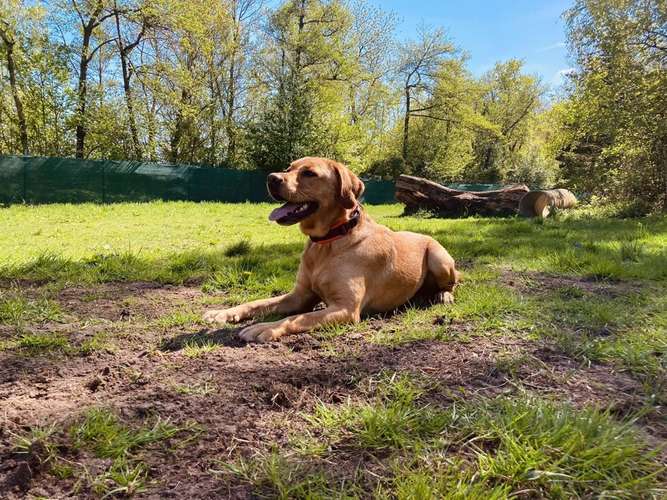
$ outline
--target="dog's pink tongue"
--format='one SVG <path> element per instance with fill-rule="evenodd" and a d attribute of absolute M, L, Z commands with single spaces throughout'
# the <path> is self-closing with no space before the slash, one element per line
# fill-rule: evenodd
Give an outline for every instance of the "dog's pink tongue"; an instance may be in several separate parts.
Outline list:
<path fill-rule="evenodd" d="M 288 202 L 283 205 L 275 209 L 270 213 L 269 218 L 270 221 L 276 221 L 285 217 L 289 215 L 298 208 L 299 204 L 295 203 Z"/>

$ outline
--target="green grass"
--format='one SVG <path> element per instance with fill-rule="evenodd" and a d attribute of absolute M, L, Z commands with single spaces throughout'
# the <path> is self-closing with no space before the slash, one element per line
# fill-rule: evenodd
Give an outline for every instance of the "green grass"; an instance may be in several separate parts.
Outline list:
<path fill-rule="evenodd" d="M 597 216 L 586 207 L 545 220 L 474 218 L 449 220 L 436 218 L 400 217 L 400 205 L 368 206 L 368 211 L 380 222 L 396 230 L 410 230 L 433 235 L 461 262 L 465 263 L 463 284 L 457 289 L 455 306 L 405 310 L 367 337 L 377 344 L 396 345 L 420 341 L 470 341 L 478 336 L 505 335 L 548 339 L 568 354 L 584 362 L 611 362 L 641 377 L 647 384 L 647 391 L 664 395 L 667 372 L 665 349 L 667 337 L 664 315 L 659 315 L 667 289 L 667 217 L 622 220 Z M 270 204 L 239 204 L 158 202 L 145 204 L 14 206 L 0 210 L 0 232 L 14 236 L 0 240 L 0 280 L 32 280 L 56 287 L 69 283 L 91 283 L 121 281 L 155 281 L 161 283 L 196 283 L 211 296 L 206 304 L 230 304 L 287 292 L 292 286 L 304 240 L 297 227 L 280 227 L 267 221 Z M 614 282 L 632 281 L 641 285 L 632 298 L 625 292 L 615 299 L 588 293 L 573 285 L 538 297 L 507 288 L 500 280 L 501 273 L 513 272 L 517 279 L 530 276 L 534 288 L 539 291 L 542 274 Z M 63 316 L 56 302 L 48 298 L 28 298 L 16 287 L 0 291 L 0 323 L 14 326 L 59 320 Z M 155 321 L 162 330 L 201 325 L 198 308 L 177 310 Z M 63 337 L 26 336 L 21 345 L 35 352 L 64 348 Z M 363 332 L 363 324 L 353 328 L 323 328 L 314 335 L 327 340 L 354 331 Z M 185 355 L 198 356 L 216 347 L 199 343 L 186 347 Z M 93 340 L 82 347 L 85 352 L 104 347 Z M 16 346 L 18 339 L 0 339 L 1 347 Z"/>
<path fill-rule="evenodd" d="M 140 453 L 155 445 L 177 438 L 182 440 L 187 438 L 182 435 L 193 432 L 194 426 L 178 427 L 158 417 L 152 419 L 143 426 L 131 427 L 122 422 L 112 411 L 104 408 L 91 408 L 78 421 L 66 428 L 52 426 L 46 427 L 37 427 L 13 436 L 13 448 L 16 453 L 33 457 L 42 469 L 59 479 L 78 478 L 73 491 L 80 492 L 88 488 L 99 497 L 130 496 L 144 491 L 149 474 L 149 467 L 140 459 Z M 81 467 L 77 458 L 83 454 L 91 454 L 102 460 L 102 470 L 94 474 Z M 74 452 L 75 460 L 68 456 Z"/>
<path fill-rule="evenodd" d="M 297 227 L 280 227 L 267 221 L 270 204 L 233 204 L 170 202 L 157 202 L 145 204 L 14 206 L 0 210 L 0 233 L 13 235 L 0 241 L 0 277 L 49 281 L 93 282 L 143 280 L 177 283 L 192 279 L 209 280 L 211 289 L 226 289 L 242 283 L 267 291 L 284 289 L 283 274 L 295 271 L 295 262 L 303 247 L 304 240 Z M 433 235 L 443 243 L 457 259 L 492 264 L 509 262 L 514 270 L 544 271 L 621 279 L 665 279 L 667 275 L 667 218 L 659 217 L 641 220 L 585 219 L 573 214 L 538 223 L 530 220 L 477 218 L 446 220 L 435 218 L 400 217 L 400 205 L 368 206 L 369 212 L 379 221 L 397 230 L 411 230 Z"/>
<path fill-rule="evenodd" d="M 122 424 L 114 414 L 108 410 L 96 408 L 88 411 L 82 421 L 71 428 L 70 432 L 75 448 L 90 448 L 97 457 L 117 459 L 127 457 L 135 450 L 153 443 L 170 438 L 182 430 L 164 420 L 158 419 L 150 426 L 137 429 L 131 429 Z"/>
<path fill-rule="evenodd" d="M 182 351 L 185 356 L 191 358 L 198 358 L 219 348 L 219 345 L 212 341 L 207 341 L 193 340 L 184 344 Z"/>
<path fill-rule="evenodd" d="M 51 321 L 59 321 L 62 317 L 62 312 L 58 303 L 43 297 L 32 299 L 27 297 L 16 287 L 5 290 L 0 289 L 0 324 L 15 326 L 20 326 L 27 323 L 43 323 Z"/>
<path fill-rule="evenodd" d="M 111 339 L 111 335 L 107 332 L 98 332 L 82 342 L 79 347 L 79 352 L 84 355 L 89 355 L 93 353 L 101 351 L 114 352 L 116 348 Z"/>
<path fill-rule="evenodd" d="M 524 494 L 542 498 L 584 498 L 589 497 L 642 498 L 659 497 L 663 492 L 660 474 L 665 472 L 654 453 L 648 452 L 646 437 L 629 421 L 619 422 L 606 412 L 595 409 L 578 410 L 568 405 L 521 394 L 517 396 L 463 401 L 444 407 L 427 400 L 437 389 L 428 390 L 407 376 L 384 376 L 374 384 L 376 395 L 365 400 L 334 405 L 319 405 L 314 413 L 304 416 L 309 426 L 301 432 L 318 445 L 289 450 L 277 448 L 253 458 L 225 465 L 225 473 L 249 483 L 266 497 L 291 498 L 335 498 L 372 495 L 378 498 L 504 498 Z"/>
<path fill-rule="evenodd" d="M 517 393 L 492 399 L 474 395 L 463 401 L 426 380 L 399 375 L 384 375 L 366 380 L 341 404 L 318 404 L 297 423 L 300 430 L 283 446 L 266 447 L 213 471 L 225 479 L 248 483 L 257 494 L 273 498 L 507 498 L 513 495 L 555 498 L 657 498 L 664 494 L 665 478 L 644 434 L 634 422 L 598 408 L 577 407 L 528 392 L 520 374 L 536 370 L 548 375 L 550 363 L 521 348 L 498 351 L 491 366 Z M 660 416 L 667 397 L 667 217 L 620 219 L 600 216 L 585 207 L 544 220 L 474 218 L 449 220 L 428 217 L 402 217 L 399 205 L 367 207 L 374 219 L 394 229 L 420 232 L 437 238 L 461 264 L 465 279 L 455 292 L 456 304 L 421 307 L 412 304 L 391 315 L 371 317 L 356 325 L 331 325 L 312 332 L 326 355 L 347 356 L 346 334 L 378 350 L 407 349 L 419 343 L 450 343 L 458 349 L 506 339 L 511 346 L 549 347 L 583 367 L 599 365 L 610 373 L 624 372 L 644 387 L 635 411 Z M 16 206 L 0 209 L 0 233 L 13 235 L 0 240 L 0 280 L 9 284 L 0 287 L 0 347 L 6 355 L 83 355 L 115 349 L 110 333 L 100 332 L 76 344 L 73 328 L 49 329 L 51 322 L 78 321 L 52 292 L 69 285 L 85 286 L 107 282 L 144 281 L 200 287 L 207 294 L 195 304 L 179 304 L 157 319 L 138 318 L 137 328 L 154 329 L 163 346 L 188 358 L 216 355 L 229 332 L 216 336 L 203 331 L 200 314 L 205 305 L 224 306 L 285 292 L 291 288 L 305 240 L 296 227 L 281 227 L 266 221 L 271 205 L 161 202 L 147 204 Z M 67 436 L 69 445 L 108 462 L 102 473 L 89 477 L 75 465 L 60 459 L 51 428 L 33 430 L 16 447 L 36 454 L 57 478 L 79 477 L 97 495 L 129 495 L 143 491 L 152 475 L 149 466 L 140 457 L 144 451 L 175 434 L 175 428 L 163 420 L 129 427 L 107 410 L 94 410 L 73 426 Z M 213 398 L 219 389 L 212 381 L 170 386 L 176 394 Z M 192 336 L 171 335 L 174 329 L 192 331 Z"/>
<path fill-rule="evenodd" d="M 48 332 L 46 333 L 25 333 L 20 335 L 15 343 L 16 348 L 32 353 L 44 352 L 65 351 L 70 348 L 70 344 L 67 338 L 61 334 Z"/>
<path fill-rule="evenodd" d="M 156 322 L 156 325 L 164 329 L 194 325 L 202 325 L 203 321 L 201 317 L 201 313 L 182 308 L 167 314 L 159 318 Z"/>

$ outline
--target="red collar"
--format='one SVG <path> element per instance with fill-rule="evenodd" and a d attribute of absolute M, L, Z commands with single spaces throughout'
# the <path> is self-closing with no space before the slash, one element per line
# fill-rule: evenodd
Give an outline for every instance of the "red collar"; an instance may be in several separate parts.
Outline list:
<path fill-rule="evenodd" d="M 324 236 L 320 237 L 310 236 L 310 240 L 315 243 L 322 244 L 326 244 L 341 238 L 348 234 L 359 222 L 361 213 L 359 205 L 357 205 L 350 215 L 350 219 L 346 219 L 336 222 Z"/>

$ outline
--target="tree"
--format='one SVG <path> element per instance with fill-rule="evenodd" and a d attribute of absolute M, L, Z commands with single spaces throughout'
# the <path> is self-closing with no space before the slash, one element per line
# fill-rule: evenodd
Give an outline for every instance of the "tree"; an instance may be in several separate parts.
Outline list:
<path fill-rule="evenodd" d="M 113 10 L 116 32 L 115 40 L 118 50 L 118 55 L 120 59 L 124 93 L 128 116 L 128 120 L 132 141 L 134 159 L 141 160 L 143 155 L 142 146 L 140 142 L 136 116 L 132 84 L 131 80 L 134 74 L 134 68 L 131 58 L 132 53 L 140 44 L 152 26 L 156 22 L 148 6 L 138 6 L 132 9 L 121 9 L 118 5 L 118 0 L 113 1 Z"/>
<path fill-rule="evenodd" d="M 432 94 L 435 83 L 435 75 L 440 65 L 446 57 L 453 55 L 455 51 L 454 47 L 446 38 L 442 30 L 431 31 L 421 26 L 418 33 L 419 37 L 417 41 L 410 41 L 400 46 L 400 62 L 398 72 L 403 81 L 404 105 L 402 157 L 404 163 L 408 163 L 408 157 L 410 134 L 410 120 L 413 116 L 430 117 L 429 112 L 433 109 L 433 105 L 422 103 Z"/>
<path fill-rule="evenodd" d="M 666 210 L 667 203 L 667 128 L 657 125 L 667 123 L 667 33 L 667 2 L 663 0 L 577 0 L 572 8 L 565 13 L 570 47 L 578 66 L 576 73 L 572 75 L 572 85 L 569 102 L 565 103 L 562 115 L 565 138 L 559 155 L 566 177 L 579 189 L 641 204 L 641 210 Z"/>
<path fill-rule="evenodd" d="M 16 38 L 16 18 L 12 19 L 9 12 L 16 12 L 22 7 L 21 2 L 13 0 L 8 6 L 4 4 L 0 10 L 0 39 L 3 43 L 5 52 L 5 61 L 9 77 L 9 81 L 16 114 L 22 153 L 24 155 L 29 155 L 29 148 L 27 122 L 24 111 L 21 95 L 17 81 L 17 70 L 15 56 L 15 51 L 17 43 Z"/>
<path fill-rule="evenodd" d="M 509 173 L 516 168 L 519 155 L 527 140 L 530 120 L 539 108 L 544 90 L 536 77 L 522 74 L 522 61 L 510 60 L 503 63 L 497 63 L 494 68 L 484 75 L 481 80 L 483 91 L 478 107 L 479 113 L 494 126 L 478 130 L 475 140 L 475 159 L 468 173 L 471 177 L 489 182 L 496 182 L 512 176 Z"/>
<path fill-rule="evenodd" d="M 79 59 L 77 81 L 76 139 L 75 156 L 79 158 L 85 158 L 85 142 L 88 129 L 86 112 L 88 93 L 88 74 L 90 65 L 97 52 L 105 45 L 114 41 L 111 37 L 96 41 L 96 31 L 105 20 L 115 15 L 114 10 L 107 4 L 108 0 L 84 0 L 80 3 L 76 0 L 70 0 L 70 6 L 77 15 L 80 25 L 80 38 L 78 52 Z"/>
<path fill-rule="evenodd" d="M 482 87 L 469 73 L 465 68 L 465 59 L 459 58 L 442 61 L 434 74 L 434 87 L 428 100 L 424 101 L 422 107 L 429 111 L 414 112 L 413 117 L 418 118 L 413 125 L 413 136 L 408 147 L 410 158 L 409 172 L 415 175 L 443 181 L 459 181 L 464 171 L 474 159 L 473 155 L 475 134 L 480 130 L 495 130 L 495 126 L 478 113 L 478 105 L 482 92 Z"/>
<path fill-rule="evenodd" d="M 331 84 L 347 80 L 349 76 L 349 66 L 346 57 L 344 38 L 350 24 L 349 12 L 338 1 L 326 2 L 318 0 L 291 0 L 284 3 L 272 16 L 266 30 L 265 46 L 261 58 L 261 70 L 258 74 L 257 88 L 270 96 L 250 128 L 251 153 L 254 163 L 262 168 L 273 169 L 282 166 L 305 154 L 320 154 L 334 156 L 333 147 L 336 137 L 325 132 L 327 125 L 324 114 L 315 117 L 315 109 L 326 107 L 327 91 Z"/>

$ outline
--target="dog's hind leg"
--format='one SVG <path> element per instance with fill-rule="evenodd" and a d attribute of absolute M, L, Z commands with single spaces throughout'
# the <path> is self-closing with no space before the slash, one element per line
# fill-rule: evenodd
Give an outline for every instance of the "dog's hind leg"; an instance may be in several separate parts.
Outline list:
<path fill-rule="evenodd" d="M 435 285 L 436 291 L 435 295 L 430 299 L 435 303 L 444 303 L 446 304 L 454 302 L 453 290 L 460 280 L 460 274 L 455 268 L 455 261 L 445 249 L 436 240 L 431 240 L 427 248 L 427 266 L 429 277 Z"/>

